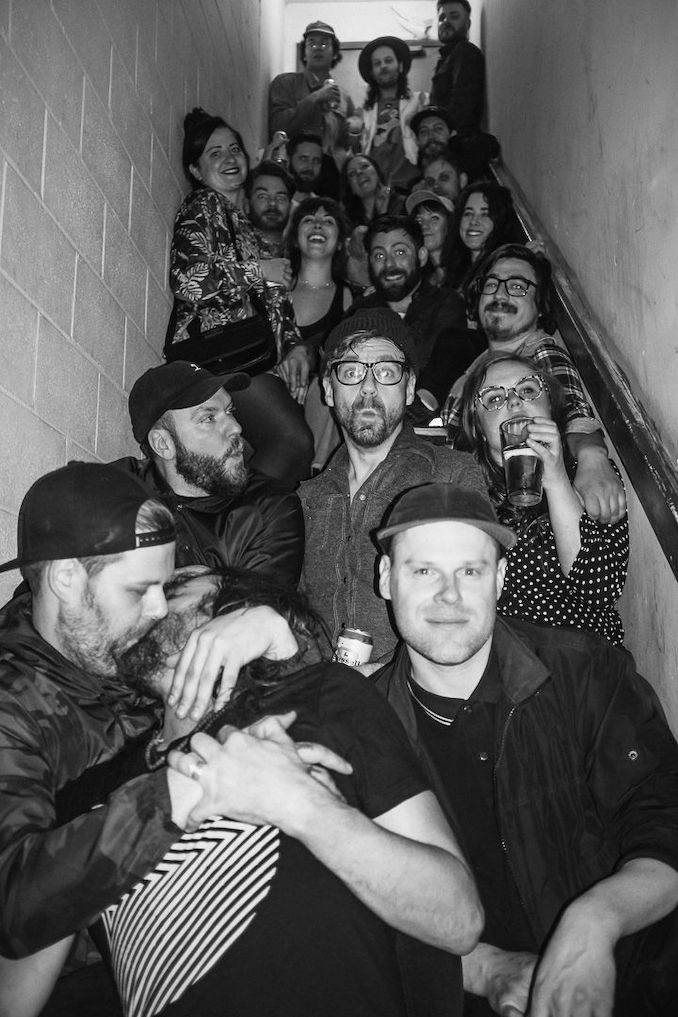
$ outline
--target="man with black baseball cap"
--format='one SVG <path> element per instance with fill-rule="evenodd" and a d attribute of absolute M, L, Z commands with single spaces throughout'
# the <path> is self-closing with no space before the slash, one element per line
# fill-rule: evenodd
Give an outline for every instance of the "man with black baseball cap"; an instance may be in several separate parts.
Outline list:
<path fill-rule="evenodd" d="M 372 678 L 398 713 L 474 869 L 485 911 L 483 942 L 462 962 L 467 996 L 464 1012 L 472 1017 L 535 1015 L 670 1015 L 678 994 L 678 749 L 652 688 L 635 672 L 631 656 L 598 636 L 575 630 L 553 629 L 495 615 L 505 571 L 505 551 L 516 541 L 512 531 L 499 523 L 487 495 L 435 482 L 408 490 L 394 503 L 375 536 L 383 553 L 379 563 L 379 591 L 390 603 L 402 642 L 392 661 Z"/>
<path fill-rule="evenodd" d="M 217 376 L 186 361 L 175 361 L 149 369 L 134 383 L 128 400 L 133 434 L 148 459 L 124 458 L 113 464 L 137 477 L 147 489 L 149 495 L 160 500 L 172 511 L 177 527 L 176 567 L 192 564 L 203 564 L 216 567 L 233 566 L 264 573 L 282 585 L 297 586 L 303 554 L 303 522 L 298 498 L 271 479 L 247 469 L 244 459 L 245 448 L 230 393 L 246 388 L 250 379 L 244 374 Z"/>
<path fill-rule="evenodd" d="M 5 992 L 19 991 L 23 1004 L 49 990 L 63 956 L 58 945 L 87 925 L 157 863 L 185 827 L 195 790 L 194 782 L 165 768 L 150 771 L 144 750 L 153 728 L 162 725 L 160 709 L 119 672 L 120 661 L 168 612 L 164 588 L 174 573 L 175 527 L 172 513 L 134 477 L 112 465 L 73 462 L 38 479 L 26 494 L 18 516 L 18 556 L 0 567 L 0 572 L 19 568 L 29 588 L 0 610 L 0 958 L 24 958 L 39 951 L 47 960 L 14 968 L 7 981 L 7 960 L 2 960 L 0 1006 L 6 1003 Z M 287 658 L 298 648 L 285 622 L 269 608 L 258 608 L 220 620 L 193 634 L 203 658 L 218 654 L 227 693 L 241 666 L 263 654 Z M 57 817 L 57 800 L 85 770 L 114 762 L 121 785 L 94 811 Z M 192 677 L 181 692 L 168 698 L 183 722 L 193 724 L 213 695 L 213 677 L 198 691 Z M 141 749 L 118 764 L 120 750 L 141 738 Z M 190 639 L 187 663 L 195 664 Z M 221 643 L 210 642 L 217 626 Z M 192 703 L 191 721 L 184 717 Z"/>
<path fill-rule="evenodd" d="M 89 766 L 110 757 L 155 722 L 155 711 L 115 680 L 118 656 L 140 639 L 168 612 L 163 589 L 174 569 L 175 526 L 170 511 L 153 499 L 138 481 L 109 465 L 75 462 L 39 478 L 25 495 L 18 518 L 18 556 L 2 566 L 2 571 L 19 568 L 31 591 L 15 597 L 0 614 L 0 955 L 15 956 L 31 952 L 87 924 L 106 899 L 113 899 L 125 887 L 130 874 L 151 867 L 176 836 L 172 800 L 166 775 L 150 774 L 111 799 L 105 807 L 59 829 L 54 828 L 54 801 L 57 790 Z M 81 923 L 72 925 L 74 912 L 81 914 Z"/>
<path fill-rule="evenodd" d="M 419 352 L 412 332 L 396 313 L 385 307 L 361 308 L 338 324 L 326 340 L 322 365 L 322 382 L 327 404 L 332 407 L 345 440 L 322 473 L 299 487 L 307 536 L 301 584 L 328 627 L 333 647 L 343 626 L 368 631 L 373 637 L 375 659 L 393 650 L 397 640 L 388 615 L 386 603 L 375 593 L 376 553 L 372 535 L 393 499 L 405 489 L 430 480 L 442 480 L 486 490 L 481 472 L 472 456 L 430 443 L 415 435 L 404 414 L 414 397 Z"/>

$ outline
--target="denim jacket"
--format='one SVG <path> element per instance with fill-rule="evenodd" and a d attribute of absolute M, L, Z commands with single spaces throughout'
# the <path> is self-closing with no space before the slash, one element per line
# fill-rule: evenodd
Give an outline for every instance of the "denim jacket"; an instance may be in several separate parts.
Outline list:
<path fill-rule="evenodd" d="M 343 625 L 368 631 L 374 640 L 373 661 L 393 650 L 398 640 L 388 614 L 387 604 L 377 592 L 377 566 L 379 553 L 374 536 L 393 500 L 407 489 L 430 482 L 448 482 L 488 493 L 479 467 L 471 455 L 433 444 L 415 435 L 410 425 L 405 423 L 386 457 L 367 479 L 351 501 L 348 477 L 349 460 L 345 444 L 339 448 L 321 475 L 300 485 L 299 494 L 304 515 L 306 543 L 301 586 L 327 625 L 333 646 Z M 326 641 L 322 651 L 328 651 L 330 643 Z"/>

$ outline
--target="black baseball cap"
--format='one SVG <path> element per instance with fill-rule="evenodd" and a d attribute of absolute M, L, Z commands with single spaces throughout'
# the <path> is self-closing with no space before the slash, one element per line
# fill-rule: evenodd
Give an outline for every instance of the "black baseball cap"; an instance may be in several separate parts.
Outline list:
<path fill-rule="evenodd" d="M 251 380 L 247 374 L 237 373 L 226 375 L 215 375 L 190 362 L 178 360 L 148 369 L 134 384 L 130 392 L 128 404 L 134 438 L 140 443 L 145 440 L 152 426 L 166 411 L 196 406 L 212 396 L 221 388 L 230 392 L 243 390 L 249 386 Z"/>
<path fill-rule="evenodd" d="M 419 365 L 419 360 L 414 333 L 396 312 L 387 307 L 365 307 L 359 308 L 341 321 L 328 335 L 323 350 L 323 365 L 326 365 L 335 358 L 336 351 L 344 345 L 345 341 L 355 336 L 357 342 L 363 341 L 358 332 L 375 332 L 376 336 L 390 341 L 402 351 L 411 367 L 416 371 Z"/>
<path fill-rule="evenodd" d="M 304 31 L 303 36 L 304 40 L 310 34 L 321 34 L 330 36 L 336 39 L 336 34 L 333 28 L 327 23 L 317 20 L 307 25 Z"/>
<path fill-rule="evenodd" d="M 454 123 L 448 111 L 445 107 L 431 105 L 425 107 L 416 113 L 412 118 L 410 122 L 410 126 L 414 134 L 417 134 L 422 121 L 430 117 L 436 117 L 442 120 L 449 128 L 452 132 L 454 129 Z"/>
<path fill-rule="evenodd" d="M 488 496 L 476 490 L 447 483 L 430 483 L 413 488 L 403 493 L 394 504 L 384 520 L 385 525 L 377 531 L 376 538 L 383 552 L 388 555 L 392 536 L 413 527 L 440 521 L 454 521 L 464 523 L 482 530 L 492 537 L 505 549 L 511 548 L 518 538 L 512 529 L 500 524 Z"/>
<path fill-rule="evenodd" d="M 39 478 L 26 493 L 19 512 L 17 535 L 18 557 L 0 566 L 0 572 L 43 561 L 116 554 L 130 550 L 169 543 L 175 540 L 176 528 L 172 520 L 154 532 L 135 534 L 137 514 L 141 505 L 152 499 L 148 489 L 134 476 L 113 465 L 74 461 Z"/>

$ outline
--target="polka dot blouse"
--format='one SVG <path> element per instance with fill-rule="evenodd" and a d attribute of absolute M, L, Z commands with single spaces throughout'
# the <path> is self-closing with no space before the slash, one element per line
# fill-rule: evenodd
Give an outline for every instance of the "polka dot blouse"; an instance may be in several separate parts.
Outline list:
<path fill-rule="evenodd" d="M 629 548 L 628 520 L 626 514 L 617 524 L 603 525 L 584 514 L 580 520 L 581 548 L 567 577 L 561 570 L 550 520 L 547 514 L 533 519 L 525 526 L 516 525 L 515 514 L 510 520 L 499 506 L 498 517 L 518 531 L 519 539 L 512 549 L 507 552 L 507 569 L 504 590 L 498 605 L 498 612 L 507 617 L 517 617 L 557 627 L 574 627 L 599 633 L 615 644 L 622 644 L 624 637 L 622 621 L 614 606 L 623 591 L 627 571 Z"/>

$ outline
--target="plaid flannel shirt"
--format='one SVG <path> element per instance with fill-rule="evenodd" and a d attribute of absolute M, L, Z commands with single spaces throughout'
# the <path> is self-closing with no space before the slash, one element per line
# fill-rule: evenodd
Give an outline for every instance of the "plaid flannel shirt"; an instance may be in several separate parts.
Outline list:
<path fill-rule="evenodd" d="M 519 356 L 531 358 L 539 368 L 557 378 L 564 390 L 566 409 L 566 432 L 591 433 L 602 428 L 584 393 L 580 375 L 562 341 L 541 331 L 537 331 L 510 351 Z M 466 378 L 475 365 L 475 361 L 464 374 L 457 379 L 446 400 L 442 412 L 443 423 L 447 426 L 450 435 L 453 439 L 460 429 L 462 404 L 461 397 Z"/>

